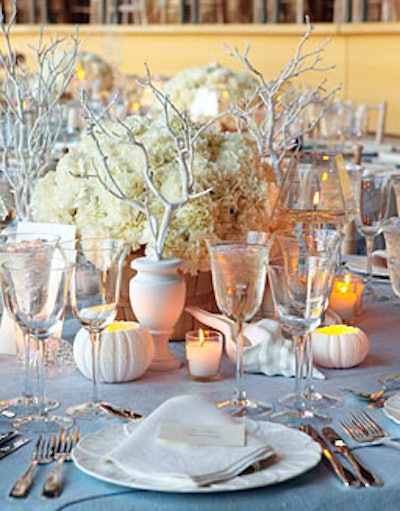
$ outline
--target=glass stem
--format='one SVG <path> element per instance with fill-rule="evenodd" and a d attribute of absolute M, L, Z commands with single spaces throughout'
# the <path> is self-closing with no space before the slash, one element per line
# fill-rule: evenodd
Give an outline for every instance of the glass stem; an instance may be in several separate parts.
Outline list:
<path fill-rule="evenodd" d="M 23 343 L 22 350 L 23 348 L 24 366 L 23 395 L 27 403 L 31 401 L 33 396 L 32 383 L 32 365 L 30 343 L 30 333 L 27 331 L 23 331 Z"/>
<path fill-rule="evenodd" d="M 99 360 L 101 340 L 101 331 L 90 331 L 90 335 L 92 358 L 92 403 L 97 404 L 101 401 L 100 397 L 99 380 L 99 373 L 98 375 L 99 367 Z"/>
<path fill-rule="evenodd" d="M 304 409 L 306 404 L 303 394 L 303 382 L 305 363 L 305 336 L 301 335 L 294 335 L 293 338 L 295 346 L 295 389 L 296 401 L 295 405 L 296 409 L 300 411 Z"/>
<path fill-rule="evenodd" d="M 372 290 L 372 257 L 373 246 L 374 240 L 374 236 L 370 236 L 366 235 L 365 238 L 366 245 L 367 263 L 367 270 L 366 287 L 370 290 Z"/>
<path fill-rule="evenodd" d="M 244 389 L 244 379 L 243 356 L 243 347 L 244 325 L 243 321 L 239 320 L 235 322 L 236 338 L 236 372 L 235 376 L 236 380 L 236 387 L 233 400 L 236 402 L 241 402 L 246 400 L 246 393 Z"/>
<path fill-rule="evenodd" d="M 35 340 L 37 344 L 37 356 L 38 378 L 38 393 L 39 415 L 43 418 L 47 418 L 48 410 L 45 401 L 45 388 L 46 376 L 45 371 L 46 361 L 45 359 L 47 336 L 42 336 L 36 333 L 35 336 Z"/>
<path fill-rule="evenodd" d="M 311 398 L 315 391 L 315 386 L 312 381 L 313 365 L 311 335 L 307 333 L 304 337 L 304 362 L 306 374 L 305 375 L 305 382 L 303 394 L 306 400 Z"/>

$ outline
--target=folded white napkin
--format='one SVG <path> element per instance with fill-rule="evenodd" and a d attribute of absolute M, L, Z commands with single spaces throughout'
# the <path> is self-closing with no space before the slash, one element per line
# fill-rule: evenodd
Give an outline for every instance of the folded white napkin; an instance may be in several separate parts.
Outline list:
<path fill-rule="evenodd" d="M 201 446 L 167 442 L 157 437 L 160 423 L 173 423 L 177 425 L 197 426 L 201 425 L 212 426 L 224 426 L 237 423 L 234 419 L 223 414 L 214 403 L 200 395 L 182 395 L 170 399 L 155 410 L 129 434 L 114 449 L 104 456 L 102 461 L 113 463 L 133 477 L 146 484 L 171 489 L 189 489 L 207 485 L 234 477 L 253 464 L 274 454 L 272 447 L 268 445 L 268 441 L 260 425 L 252 421 L 246 421 L 246 440 L 244 446 Z"/>
<path fill-rule="evenodd" d="M 294 342 L 284 338 L 278 321 L 267 319 L 263 319 L 257 322 L 245 324 L 244 331 L 245 337 L 243 354 L 244 371 L 252 373 L 262 373 L 268 376 L 282 375 L 290 377 L 295 375 L 295 359 Z M 235 359 L 234 325 L 233 321 L 221 315 L 208 312 L 196 307 L 188 306 L 185 310 L 191 314 L 203 324 L 221 332 L 224 336 L 225 340 L 225 348 L 228 355 L 231 360 Z M 313 378 L 323 379 L 326 377 L 317 369 L 313 367 Z"/>

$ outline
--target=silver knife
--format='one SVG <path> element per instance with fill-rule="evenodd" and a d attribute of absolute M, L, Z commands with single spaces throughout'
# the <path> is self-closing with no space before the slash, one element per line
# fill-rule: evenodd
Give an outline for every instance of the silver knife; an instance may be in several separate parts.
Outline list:
<path fill-rule="evenodd" d="M 0 446 L 6 443 L 13 438 L 18 435 L 18 432 L 14 430 L 11 430 L 4 433 L 0 433 Z"/>
<path fill-rule="evenodd" d="M 338 457 L 334 454 L 325 441 L 319 434 L 310 424 L 301 429 L 303 431 L 311 436 L 312 439 L 317 442 L 321 446 L 324 457 L 330 465 L 339 479 L 345 486 L 349 486 L 355 488 L 360 487 L 360 480 L 349 470 L 342 464 Z"/>
<path fill-rule="evenodd" d="M 139 414 L 130 409 L 124 408 L 119 406 L 104 402 L 100 402 L 100 406 L 103 410 L 112 415 L 121 419 L 134 419 L 132 420 L 138 419 L 143 417 Z"/>
<path fill-rule="evenodd" d="M 31 441 L 31 439 L 27 438 L 21 438 L 5 445 L 0 447 L 0 459 L 4 458 L 4 457 L 20 448 L 21 447 Z"/>
<path fill-rule="evenodd" d="M 336 451 L 340 453 L 347 459 L 354 469 L 357 475 L 361 482 L 365 486 L 383 486 L 383 482 L 376 476 L 369 471 L 361 462 L 351 451 L 348 447 L 345 442 L 333 429 L 329 427 L 325 427 L 322 431 L 323 436 L 335 447 Z"/>

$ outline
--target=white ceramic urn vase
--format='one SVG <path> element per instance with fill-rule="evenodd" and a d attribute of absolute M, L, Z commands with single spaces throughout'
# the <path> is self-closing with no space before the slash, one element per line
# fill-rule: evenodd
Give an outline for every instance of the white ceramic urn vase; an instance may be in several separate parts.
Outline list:
<path fill-rule="evenodd" d="M 171 352 L 169 346 L 169 340 L 184 308 L 186 295 L 186 285 L 184 279 L 177 272 L 181 263 L 180 259 L 155 260 L 145 257 L 132 260 L 131 267 L 138 273 L 130 280 L 129 296 L 132 309 L 139 323 L 149 329 L 153 337 L 155 352 L 149 370 L 164 371 L 179 368 L 183 362 Z"/>

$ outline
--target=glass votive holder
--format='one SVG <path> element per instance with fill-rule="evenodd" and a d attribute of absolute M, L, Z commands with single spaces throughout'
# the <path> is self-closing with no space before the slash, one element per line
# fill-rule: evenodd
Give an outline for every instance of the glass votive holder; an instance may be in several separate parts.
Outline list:
<path fill-rule="evenodd" d="M 216 331 L 199 329 L 199 330 L 187 332 L 185 338 L 186 358 L 188 362 L 188 370 L 190 379 L 203 382 L 215 380 L 220 378 L 219 370 L 222 351 L 222 334 Z"/>
<path fill-rule="evenodd" d="M 355 316 L 361 314 L 362 310 L 363 281 L 361 275 L 354 275 L 348 272 L 344 272 L 336 277 L 334 281 L 329 301 L 329 307 L 339 315 L 344 322 L 349 323 L 353 320 Z"/>

